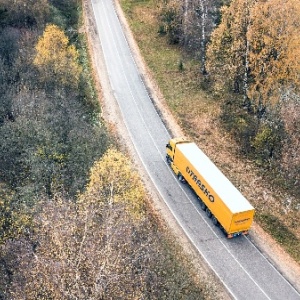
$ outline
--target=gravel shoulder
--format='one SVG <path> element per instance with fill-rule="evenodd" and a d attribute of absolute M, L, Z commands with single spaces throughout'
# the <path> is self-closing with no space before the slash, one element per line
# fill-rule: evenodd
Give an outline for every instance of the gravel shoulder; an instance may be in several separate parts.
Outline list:
<path fill-rule="evenodd" d="M 128 152 L 134 159 L 135 167 L 139 170 L 153 204 L 153 208 L 164 221 L 172 230 L 174 235 L 194 264 L 198 276 L 211 283 L 214 291 L 218 291 L 216 297 L 220 299 L 232 299 L 219 281 L 219 280 L 213 273 L 193 247 L 158 194 L 155 190 L 142 166 L 141 162 L 136 160 L 138 156 L 131 142 L 122 119 L 118 105 L 111 90 L 101 50 L 101 46 L 98 37 L 90 1 L 84 1 L 84 14 L 85 30 L 87 34 L 90 54 L 92 60 L 95 80 L 102 108 L 102 116 L 111 129 L 115 134 L 121 145 L 124 145 L 124 150 Z M 147 67 L 140 53 L 118 2 L 119 1 L 115 1 L 116 10 L 125 32 L 127 39 L 140 72 L 153 102 L 164 122 L 167 128 L 172 136 L 179 136 L 184 134 L 181 129 L 170 112 L 159 89 Z M 267 259 L 271 261 L 278 271 L 284 275 L 290 283 L 300 291 L 300 266 L 266 233 L 262 229 L 258 224 L 254 224 L 252 228 L 252 233 L 250 238 L 256 246 Z"/>

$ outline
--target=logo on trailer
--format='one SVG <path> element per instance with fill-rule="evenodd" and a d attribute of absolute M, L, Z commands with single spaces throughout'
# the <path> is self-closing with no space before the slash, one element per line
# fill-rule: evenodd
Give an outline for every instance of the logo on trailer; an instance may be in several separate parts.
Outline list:
<path fill-rule="evenodd" d="M 248 218 L 244 219 L 235 221 L 236 225 L 237 224 L 243 223 L 250 220 L 250 218 Z"/>
<path fill-rule="evenodd" d="M 187 165 L 186 170 L 187 172 L 193 180 L 197 185 L 203 192 L 207 197 L 209 200 L 209 201 L 213 202 L 215 201 L 214 197 L 206 187 L 197 176 Z"/>

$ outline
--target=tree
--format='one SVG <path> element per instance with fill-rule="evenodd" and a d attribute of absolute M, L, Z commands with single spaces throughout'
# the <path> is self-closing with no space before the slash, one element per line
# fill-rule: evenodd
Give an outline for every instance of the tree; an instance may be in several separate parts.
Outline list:
<path fill-rule="evenodd" d="M 50 82 L 53 81 L 58 85 L 67 86 L 77 86 L 78 84 L 81 68 L 78 62 L 79 55 L 74 45 L 69 45 L 69 40 L 62 30 L 61 30 L 55 25 L 48 25 L 45 30 L 43 36 L 39 40 L 36 46 L 37 53 L 34 60 L 34 64 L 42 71 L 41 75 L 45 77 L 44 79 Z"/>
<path fill-rule="evenodd" d="M 169 41 L 172 43 L 179 43 L 183 46 L 184 50 L 191 54 L 200 60 L 200 68 L 202 74 L 206 74 L 205 64 L 206 66 L 206 45 L 217 22 L 220 14 L 220 7 L 228 0 L 219 0 L 215 1 L 211 0 L 171 0 L 167 1 L 162 1 L 161 16 L 161 31 L 167 33 L 169 37 Z"/>
<path fill-rule="evenodd" d="M 6 0 L 0 0 L 0 15 L 4 14 L 5 20 L 2 22 L 5 22 L 5 25 L 10 25 L 20 27 L 29 27 L 38 26 L 39 28 L 43 27 L 49 18 L 50 14 L 50 8 L 49 4 L 47 0 L 25 0 L 27 1 L 19 0 L 10 1 Z"/>
<path fill-rule="evenodd" d="M 183 45 L 186 50 L 195 55 L 200 61 L 200 68 L 202 74 L 206 74 L 206 46 L 210 38 L 211 34 L 217 23 L 220 13 L 220 7 L 226 2 L 221 0 L 216 1 L 208 0 L 197 0 L 189 1 L 185 0 L 183 5 L 184 9 L 183 16 Z"/>
<path fill-rule="evenodd" d="M 111 206 L 114 203 L 122 202 L 128 207 L 128 211 L 132 213 L 133 216 L 140 217 L 140 215 L 143 211 L 144 197 L 144 191 L 137 173 L 133 171 L 128 162 L 128 158 L 121 153 L 113 149 L 109 149 L 99 162 L 94 165 L 91 170 L 90 181 L 87 187 L 86 196 L 91 198 L 89 202 L 92 202 L 95 195 L 101 195 L 101 199 L 108 202 Z"/>
<path fill-rule="evenodd" d="M 176 250 L 173 245 L 173 241 L 167 239 L 157 226 L 156 220 L 146 215 L 144 201 L 146 196 L 136 172 L 131 168 L 127 158 L 119 152 L 111 149 L 96 163 L 91 172 L 91 180 L 85 193 L 81 194 L 77 202 L 71 201 L 56 194 L 51 201 L 45 199 L 40 201 L 35 210 L 34 227 L 26 239 L 13 240 L 9 241 L 1 248 L 0 257 L 5 267 L 0 274 L 7 283 L 4 290 L 8 298 L 47 299 L 157 299 L 183 299 L 187 297 L 191 299 L 201 299 L 201 287 L 195 286 L 190 276 L 186 272 L 181 260 L 175 259 L 180 253 L 180 249 Z"/>
<path fill-rule="evenodd" d="M 300 36 L 299 32 L 300 20 L 300 8 L 299 1 L 295 0 L 288 1 L 278 0 L 270 0 L 268 1 L 259 1 L 251 10 L 251 25 L 247 34 L 250 46 L 249 57 L 249 65 L 251 72 L 252 83 L 249 87 L 248 95 L 256 104 L 275 105 L 279 102 L 282 90 L 292 87 L 294 89 L 299 90 L 300 84 L 300 64 L 299 60 L 300 50 Z"/>
<path fill-rule="evenodd" d="M 179 43 L 182 37 L 182 20 L 180 12 L 180 3 L 176 0 L 172 0 L 168 1 L 163 2 L 160 14 L 160 33 L 166 33 L 170 44 L 175 44 Z"/>
<path fill-rule="evenodd" d="M 114 150 L 110 150 L 94 167 L 91 173 L 91 181 L 86 191 L 80 198 L 77 204 L 59 196 L 55 196 L 51 201 L 43 200 L 36 209 L 35 225 L 29 242 L 21 239 L 19 243 L 7 243 L 5 247 L 6 260 L 10 262 L 16 259 L 18 267 L 14 264 L 13 268 L 18 270 L 13 278 L 13 283 L 9 292 L 12 297 L 17 298 L 26 294 L 26 298 L 35 299 L 49 298 L 54 299 L 94 299 L 127 298 L 135 294 L 139 295 L 138 286 L 141 280 L 134 280 L 135 276 L 132 259 L 137 259 L 141 255 L 140 240 L 134 240 L 136 228 L 140 225 L 135 225 L 143 212 L 140 204 L 144 199 L 144 193 L 136 172 L 131 169 L 125 156 Z M 12 248 L 18 252 L 18 258 L 12 256 Z M 148 241 L 144 245 L 148 247 Z M 26 282 L 25 286 L 21 282 Z"/>
<path fill-rule="evenodd" d="M 213 31 L 210 42 L 207 49 L 207 69 L 214 83 L 214 87 L 216 91 L 221 92 L 226 91 L 238 93 L 245 95 L 248 82 L 247 76 L 248 72 L 248 46 L 247 33 L 250 21 L 249 18 L 249 10 L 255 2 L 255 0 L 233 0 L 229 6 L 224 6 L 221 10 L 222 16 L 222 20 L 218 27 Z"/>
<path fill-rule="evenodd" d="M 280 108 L 281 118 L 283 121 L 285 130 L 287 135 L 283 142 L 282 158 L 280 162 L 280 167 L 283 172 L 284 179 L 286 184 L 289 188 L 293 187 L 297 195 L 300 195 L 300 189 L 298 183 L 300 179 L 300 160 L 299 156 L 300 138 L 300 121 L 299 117 L 300 113 L 300 99 L 299 95 L 290 90 L 286 90 L 283 94 L 280 103 Z M 297 211 L 297 205 L 300 206 L 300 200 L 293 203 Z"/>
<path fill-rule="evenodd" d="M 6 65 L 12 66 L 13 62 L 16 57 L 17 52 L 19 47 L 18 46 L 18 42 L 20 35 L 20 31 L 11 27 L 7 27 L 1 31 L 0 38 L 0 59 L 1 57 Z"/>

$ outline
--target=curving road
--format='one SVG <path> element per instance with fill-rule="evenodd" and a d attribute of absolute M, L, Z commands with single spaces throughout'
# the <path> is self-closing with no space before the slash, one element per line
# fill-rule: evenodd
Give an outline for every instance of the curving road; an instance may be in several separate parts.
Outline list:
<path fill-rule="evenodd" d="M 256 247 L 252 242 L 250 238 L 242 237 L 230 240 L 226 239 L 219 229 L 213 226 L 211 222 L 200 208 L 196 198 L 187 185 L 180 184 L 165 161 L 165 145 L 170 136 L 154 107 L 139 73 L 120 23 L 114 8 L 113 0 L 91 0 L 101 45 L 111 89 L 118 103 L 125 124 L 137 152 L 154 185 L 179 224 L 197 250 L 219 278 L 230 294 L 233 299 L 274 300 L 300 300 L 300 294 L 276 269 L 269 261 Z"/>

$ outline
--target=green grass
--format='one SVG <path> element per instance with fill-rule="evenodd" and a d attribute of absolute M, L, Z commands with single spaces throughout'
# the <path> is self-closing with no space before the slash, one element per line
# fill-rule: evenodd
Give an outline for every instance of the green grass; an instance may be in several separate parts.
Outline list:
<path fill-rule="evenodd" d="M 299 241 L 295 235 L 275 216 L 270 214 L 259 214 L 256 218 L 257 220 L 261 225 L 264 229 L 266 231 L 281 245 L 284 246 L 285 249 L 295 260 L 299 262 L 300 260 L 300 245 Z"/>
<path fill-rule="evenodd" d="M 184 117 L 191 112 L 187 107 L 194 106 L 194 112 L 205 112 L 206 106 L 215 103 L 211 98 L 208 102 L 208 97 L 199 87 L 199 62 L 184 56 L 178 45 L 172 45 L 168 44 L 167 39 L 164 35 L 159 35 L 159 25 L 157 21 L 157 2 L 152 0 L 142 1 L 122 0 L 121 4 L 134 35 L 142 54 L 155 77 L 171 110 L 178 116 Z"/>

